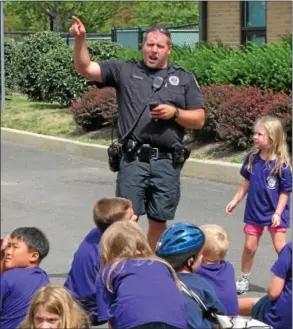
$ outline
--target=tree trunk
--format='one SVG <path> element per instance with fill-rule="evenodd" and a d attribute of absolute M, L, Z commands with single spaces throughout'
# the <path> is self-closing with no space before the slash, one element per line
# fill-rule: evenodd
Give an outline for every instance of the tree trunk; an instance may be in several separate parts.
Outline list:
<path fill-rule="evenodd" d="M 53 23 L 53 29 L 52 31 L 56 33 L 59 33 L 60 31 L 60 26 L 61 26 L 59 17 L 57 15 L 56 17 L 52 17 Z"/>
<path fill-rule="evenodd" d="M 50 15 L 49 17 L 50 23 L 50 31 L 54 31 L 54 24 L 53 19 Z"/>

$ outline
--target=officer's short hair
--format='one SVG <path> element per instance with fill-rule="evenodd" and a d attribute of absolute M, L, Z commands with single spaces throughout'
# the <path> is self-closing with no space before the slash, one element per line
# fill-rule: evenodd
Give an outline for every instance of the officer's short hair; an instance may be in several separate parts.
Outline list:
<path fill-rule="evenodd" d="M 165 35 L 168 39 L 169 46 L 170 45 L 172 45 L 172 39 L 171 34 L 167 28 L 163 25 L 155 25 L 157 26 L 152 26 L 145 30 L 145 32 L 143 38 L 143 43 L 145 43 L 147 36 L 150 32 L 155 32 L 157 31 Z"/>
<path fill-rule="evenodd" d="M 50 247 L 49 242 L 49 241 L 44 233 L 39 229 L 35 227 L 19 227 L 12 232 L 10 236 L 11 238 L 15 238 L 23 241 L 27 246 L 29 251 L 37 252 L 39 254 L 39 258 L 38 263 L 39 263 L 46 257 L 49 252 Z"/>

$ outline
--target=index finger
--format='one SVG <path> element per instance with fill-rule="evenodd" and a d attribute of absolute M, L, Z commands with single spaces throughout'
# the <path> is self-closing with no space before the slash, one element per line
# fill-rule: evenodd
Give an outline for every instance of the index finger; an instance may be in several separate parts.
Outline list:
<path fill-rule="evenodd" d="M 78 24 L 82 24 L 82 23 L 78 17 L 74 16 L 72 16 L 72 18 L 74 22 L 74 23 Z"/>
<path fill-rule="evenodd" d="M 7 248 L 9 240 L 9 235 L 7 235 L 3 238 L 1 238 L 1 250 L 3 250 Z"/>

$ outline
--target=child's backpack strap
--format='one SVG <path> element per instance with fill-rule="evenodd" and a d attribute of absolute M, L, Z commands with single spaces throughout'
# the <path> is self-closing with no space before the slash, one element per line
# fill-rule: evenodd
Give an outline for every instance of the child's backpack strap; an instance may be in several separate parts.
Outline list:
<path fill-rule="evenodd" d="M 247 329 L 261 329 L 259 328 L 268 329 L 273 329 L 272 327 L 266 324 L 261 322 L 254 319 L 246 320 L 245 318 L 244 321 L 245 323 L 242 324 L 243 318 L 234 317 L 235 318 L 224 315 L 218 315 L 215 310 L 208 308 L 200 298 L 194 291 L 190 289 L 181 281 L 181 290 L 195 301 L 196 301 L 201 308 L 203 312 L 204 317 L 213 322 L 217 324 L 220 329 L 231 329 L 235 328 L 240 329 L 238 328 Z M 241 320 L 241 323 L 239 327 L 239 320 Z"/>
<path fill-rule="evenodd" d="M 181 281 L 181 288 L 183 292 L 197 302 L 197 303 L 201 308 L 203 312 L 204 317 L 218 325 L 220 329 L 224 329 L 233 328 L 233 324 L 230 317 L 224 315 L 220 315 L 216 314 L 216 310 L 211 308 L 208 308 L 201 299 L 194 291 L 190 289 Z"/>

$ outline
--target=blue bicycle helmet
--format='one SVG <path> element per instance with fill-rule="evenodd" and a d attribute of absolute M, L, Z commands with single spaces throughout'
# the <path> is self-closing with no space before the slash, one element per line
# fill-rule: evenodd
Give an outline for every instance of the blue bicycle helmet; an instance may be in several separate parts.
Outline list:
<path fill-rule="evenodd" d="M 201 229 L 195 225 L 188 223 L 176 223 L 165 230 L 165 231 L 161 236 L 157 244 L 156 249 L 156 255 L 162 257 L 189 253 L 196 252 L 201 250 L 205 242 L 205 236 Z"/>

